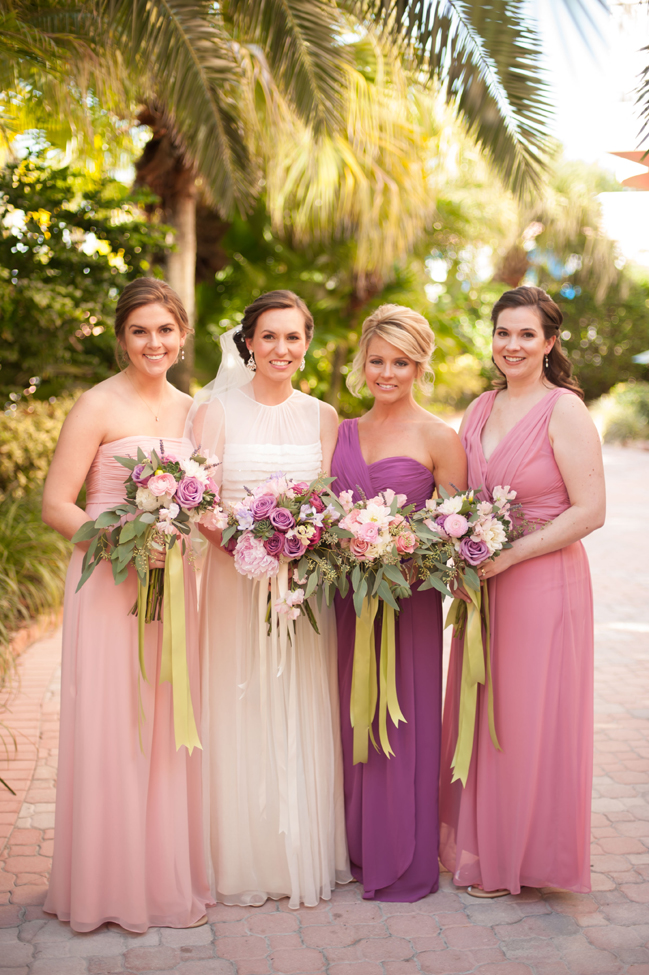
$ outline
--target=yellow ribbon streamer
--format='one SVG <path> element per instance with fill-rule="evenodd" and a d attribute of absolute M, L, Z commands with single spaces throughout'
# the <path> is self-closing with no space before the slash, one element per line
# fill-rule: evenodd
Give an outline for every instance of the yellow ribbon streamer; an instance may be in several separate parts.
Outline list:
<path fill-rule="evenodd" d="M 400 721 L 407 722 L 398 703 L 396 684 L 396 652 L 395 629 L 395 616 L 393 607 L 384 602 L 379 670 L 379 736 L 384 753 L 389 757 L 395 754 L 391 748 L 388 735 L 387 722 L 388 712 L 397 728 Z"/>
<path fill-rule="evenodd" d="M 369 597 L 364 600 L 360 616 L 356 620 L 355 638 L 350 705 L 350 718 L 353 731 L 353 764 L 368 763 L 368 737 L 376 749 L 372 726 L 377 700 L 376 660 L 375 647 L 374 624 L 379 602 L 378 597 Z"/>
<path fill-rule="evenodd" d="M 172 685 L 175 739 L 177 751 L 184 744 L 191 755 L 194 747 L 202 748 L 196 726 L 192 702 L 187 661 L 186 642 L 184 587 L 184 569 L 180 543 L 176 542 L 167 552 L 164 576 L 163 619 L 163 635 L 160 682 L 169 681 Z"/>
<path fill-rule="evenodd" d="M 457 742 L 451 765 L 453 769 L 453 781 L 459 780 L 466 785 L 472 755 L 477 705 L 477 684 L 487 684 L 488 723 L 492 742 L 497 749 L 501 750 L 496 733 L 490 659 L 490 629 L 488 591 L 486 584 L 478 591 L 466 588 L 471 601 L 470 605 L 460 598 L 454 599 L 447 616 L 445 627 L 453 624 L 455 636 L 459 638 L 464 634 L 464 638 Z M 483 644 L 482 626 L 483 618 L 485 623 L 485 640 Z"/>
<path fill-rule="evenodd" d="M 379 668 L 379 682 L 378 693 L 374 624 L 380 597 L 367 597 L 363 603 L 361 614 L 356 621 L 356 625 L 350 706 L 350 718 L 353 730 L 353 764 L 368 762 L 369 739 L 378 751 L 382 750 L 388 758 L 395 754 L 390 745 L 387 724 L 388 713 L 395 726 L 406 720 L 399 706 L 396 684 L 396 660 L 395 617 L 394 608 L 383 602 L 383 614 Z M 378 701 L 379 707 L 379 737 L 381 749 L 377 746 L 372 727 Z"/>

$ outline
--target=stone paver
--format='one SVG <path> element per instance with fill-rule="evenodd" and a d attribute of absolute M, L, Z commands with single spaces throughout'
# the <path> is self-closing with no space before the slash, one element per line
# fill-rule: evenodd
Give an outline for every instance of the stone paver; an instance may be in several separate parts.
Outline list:
<path fill-rule="evenodd" d="M 144 935 L 130 935 L 111 925 L 81 936 L 42 912 L 51 852 L 58 715 L 58 640 L 39 641 L 23 655 L 21 694 L 15 698 L 10 723 L 20 731 L 17 760 L 0 764 L 0 774 L 18 786 L 19 797 L 0 806 L 0 839 L 9 834 L 0 862 L 0 975 L 107 975 L 111 973 L 180 973 L 184 975 L 442 975 L 457 973 L 502 975 L 649 975 L 649 599 L 649 531 L 631 504 L 647 497 L 649 454 L 635 449 L 605 448 L 610 514 L 605 528 L 586 541 L 592 566 L 596 611 L 596 707 L 592 842 L 593 892 L 588 894 L 526 889 L 518 896 L 480 902 L 454 886 L 443 872 L 440 892 L 412 905 L 363 902 L 358 884 L 336 889 L 331 902 L 290 912 L 286 900 L 253 909 L 217 905 L 209 910 L 209 926 L 191 930 L 152 929 Z"/>

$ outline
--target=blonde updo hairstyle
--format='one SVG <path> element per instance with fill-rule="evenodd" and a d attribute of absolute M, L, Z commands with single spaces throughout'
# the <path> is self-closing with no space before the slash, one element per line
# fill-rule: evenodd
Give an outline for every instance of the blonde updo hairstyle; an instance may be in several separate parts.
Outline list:
<path fill-rule="evenodd" d="M 354 358 L 346 383 L 348 388 L 353 395 L 359 397 L 365 383 L 365 367 L 370 342 L 375 336 L 384 339 L 417 364 L 416 382 L 421 392 L 428 395 L 433 389 L 433 375 L 430 361 L 435 348 L 434 334 L 427 320 L 417 312 L 407 307 L 394 304 L 383 304 L 364 321 L 358 351 Z"/>

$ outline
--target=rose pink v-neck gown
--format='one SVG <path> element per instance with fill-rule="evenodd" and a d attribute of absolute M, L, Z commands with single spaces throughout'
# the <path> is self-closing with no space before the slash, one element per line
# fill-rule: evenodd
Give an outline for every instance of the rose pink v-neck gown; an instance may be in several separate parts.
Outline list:
<path fill-rule="evenodd" d="M 407 723 L 396 728 L 388 719 L 388 732 L 395 756 L 389 759 L 370 745 L 367 764 L 353 764 L 353 734 L 350 722 L 350 701 L 356 616 L 350 594 L 343 599 L 336 595 L 339 674 L 347 836 L 352 873 L 364 886 L 364 898 L 390 902 L 415 902 L 438 889 L 438 792 L 441 716 L 442 639 L 441 596 L 434 590 L 419 592 L 415 589 L 411 598 L 402 601 L 396 624 L 397 689 L 399 702 Z M 405 456 L 390 457 L 368 465 L 362 457 L 356 419 L 341 422 L 331 473 L 337 478 L 332 486 L 335 491 L 352 490 L 357 501 L 360 488 L 368 498 L 387 488 L 403 494 L 420 509 L 434 491 L 433 474 L 417 461 Z M 377 624 L 376 646 L 380 648 L 380 631 Z M 378 742 L 378 716 L 373 731 Z"/>
<path fill-rule="evenodd" d="M 522 886 L 562 888 L 579 892 L 590 891 L 589 861 L 593 726 L 593 606 L 588 560 L 580 541 L 561 549 L 517 564 L 488 581 L 492 632 L 491 653 L 496 729 L 502 751 L 497 752 L 490 740 L 485 690 L 479 686 L 473 755 L 466 787 L 451 781 L 450 765 L 456 743 L 462 654 L 459 643 L 453 640 L 443 721 L 440 818 L 441 824 L 440 858 L 459 886 L 480 885 L 486 890 L 507 889 L 517 894 Z M 485 392 L 476 402 L 462 439 L 467 453 L 469 485 L 482 488 L 485 498 L 496 485 L 512 485 L 527 521 L 546 523 L 571 505 L 549 441 L 548 426 L 558 397 L 574 393 L 556 388 L 535 405 L 503 439 L 486 462 L 481 445 L 481 433 L 493 407 L 496 391 Z"/>
<path fill-rule="evenodd" d="M 196 748 L 190 758 L 186 747 L 176 751 L 170 683 L 159 684 L 162 624 L 150 623 L 146 629 L 145 662 L 149 683 L 139 678 L 143 714 L 141 750 L 138 732 L 138 646 L 137 617 L 128 615 L 136 597 L 136 576 L 116 587 L 109 564 L 100 566 L 77 594 L 83 552 L 75 548 L 67 575 L 64 610 L 61 715 L 53 868 L 44 910 L 70 922 L 75 931 L 87 932 L 110 920 L 133 932 L 145 932 L 149 926 L 185 927 L 200 918 L 211 901 L 203 856 L 201 796 L 201 752 Z M 114 460 L 114 455 L 136 455 L 137 446 L 160 449 L 157 438 L 136 435 L 101 445 L 87 476 L 87 515 L 94 518 L 123 499 L 126 469 Z M 194 707 L 198 726 L 200 701 L 196 590 L 194 571 L 185 568 L 185 606 L 187 626 L 187 654 Z M 192 448 L 188 440 L 165 439 L 166 452 L 188 457 Z"/>

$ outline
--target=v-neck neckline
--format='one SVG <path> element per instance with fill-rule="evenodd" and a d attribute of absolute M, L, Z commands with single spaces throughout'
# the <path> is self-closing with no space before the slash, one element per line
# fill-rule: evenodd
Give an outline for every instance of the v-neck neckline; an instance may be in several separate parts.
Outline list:
<path fill-rule="evenodd" d="M 488 458 L 485 456 L 482 440 L 482 435 L 487 422 L 491 415 L 499 390 L 495 391 L 496 393 L 492 400 L 490 409 L 487 415 L 483 419 L 478 432 L 478 440 L 481 454 L 484 462 L 487 467 L 501 446 L 523 421 L 527 419 L 533 411 L 557 391 L 561 387 L 555 387 L 530 408 L 504 435 L 491 452 Z"/>

